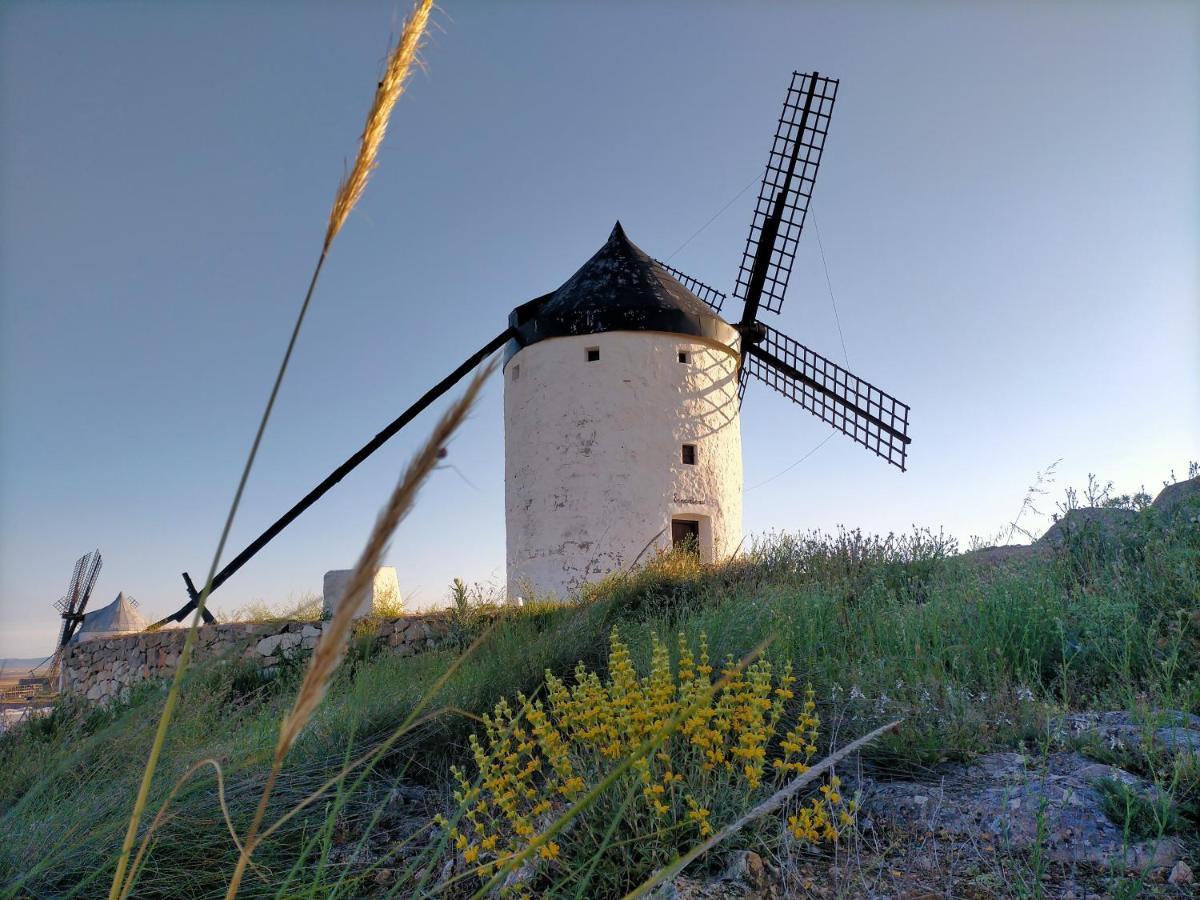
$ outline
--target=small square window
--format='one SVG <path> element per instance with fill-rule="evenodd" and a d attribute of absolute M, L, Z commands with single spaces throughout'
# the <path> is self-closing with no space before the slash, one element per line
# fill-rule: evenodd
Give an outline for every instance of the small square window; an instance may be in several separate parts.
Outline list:
<path fill-rule="evenodd" d="M 690 353 L 686 351 L 678 351 L 678 362 L 682 364 L 690 364 Z"/>
<path fill-rule="evenodd" d="M 599 347 L 593 347 L 591 348 L 587 348 L 586 353 L 586 358 L 588 362 L 594 362 L 599 360 L 600 356 Z"/>
<path fill-rule="evenodd" d="M 685 465 L 696 465 L 696 446 L 691 444 L 684 444 L 682 447 L 682 463 Z"/>
<path fill-rule="evenodd" d="M 520 375 L 520 365 L 514 365 L 512 371 L 512 380 L 515 381 L 519 379 Z"/>

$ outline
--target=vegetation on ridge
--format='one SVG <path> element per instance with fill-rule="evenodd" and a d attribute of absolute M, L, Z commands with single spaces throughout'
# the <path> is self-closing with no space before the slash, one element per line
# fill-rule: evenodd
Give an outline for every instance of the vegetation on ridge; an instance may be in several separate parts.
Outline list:
<path fill-rule="evenodd" d="M 956 556 L 954 545 L 926 531 L 891 541 L 857 534 L 773 536 L 729 563 L 707 567 L 688 555 L 667 555 L 595 587 L 581 606 L 531 605 L 510 611 L 431 699 L 435 715 L 405 734 L 353 792 L 349 777 L 272 833 L 257 850 L 241 891 L 248 896 L 410 895 L 416 877 L 432 892 L 456 852 L 449 838 L 429 824 L 435 812 L 452 812 L 450 765 L 468 766 L 479 717 L 520 693 L 541 698 L 546 669 L 570 686 L 578 663 L 612 677 L 608 639 L 615 625 L 638 673 L 652 672 L 656 635 L 679 635 L 693 649 L 706 634 L 711 659 L 743 658 L 770 636 L 763 657 L 778 673 L 790 662 L 799 685 L 811 684 L 822 724 L 818 754 L 882 722 L 903 717 L 903 727 L 864 754 L 864 765 L 881 770 L 914 769 L 999 748 L 1045 746 L 1050 719 L 1069 710 L 1200 711 L 1200 534 L 1194 500 L 1170 528 L 1156 509 L 1143 509 L 1120 539 L 1088 525 L 1068 531 L 1061 551 L 990 568 Z M 33 896 L 95 896 L 107 883 L 163 698 L 161 687 L 147 685 L 108 711 L 62 705 L 48 717 L 0 738 L 0 892 Z M 235 664 L 197 668 L 189 677 L 164 752 L 149 808 L 157 810 L 180 775 L 200 759 L 215 758 L 224 770 L 224 796 L 235 830 L 244 834 L 258 800 L 283 716 L 290 706 L 304 669 L 298 662 L 270 680 Z M 377 746 L 420 702 L 462 651 L 453 648 L 405 659 L 372 651 L 365 642 L 355 645 L 280 774 L 265 821 L 275 821 L 357 755 Z M 224 821 L 211 768 L 183 784 L 140 872 L 136 896 L 220 896 L 239 855 Z M 1172 769 L 1149 749 L 1130 749 L 1122 762 L 1171 794 L 1170 816 L 1133 808 L 1128 817 L 1134 827 L 1195 833 L 1200 771 L 1181 756 Z M 464 606 L 458 624 L 465 642 L 484 630 L 484 618 Z M 424 785 L 436 809 L 405 799 L 412 785 Z M 600 871 L 597 883 L 625 883 L 621 872 Z M 414 858 L 427 868 L 404 873 Z"/>

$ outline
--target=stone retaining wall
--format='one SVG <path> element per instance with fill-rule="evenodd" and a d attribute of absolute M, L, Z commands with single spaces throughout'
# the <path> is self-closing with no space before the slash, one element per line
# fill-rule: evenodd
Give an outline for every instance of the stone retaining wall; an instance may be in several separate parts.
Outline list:
<path fill-rule="evenodd" d="M 168 678 L 174 674 L 188 629 L 180 628 L 83 640 L 67 649 L 62 661 L 62 686 L 64 691 L 100 703 L 127 696 L 129 686 L 142 681 Z M 272 623 L 233 623 L 202 626 L 199 630 L 195 656 L 196 661 L 243 658 L 268 671 L 278 666 L 281 660 L 311 652 L 327 622 L 276 622 Z M 361 622 L 359 628 L 374 628 L 374 639 L 392 652 L 406 657 L 435 647 L 449 632 L 449 618 L 444 612 L 422 615 L 408 615 L 375 623 Z"/>

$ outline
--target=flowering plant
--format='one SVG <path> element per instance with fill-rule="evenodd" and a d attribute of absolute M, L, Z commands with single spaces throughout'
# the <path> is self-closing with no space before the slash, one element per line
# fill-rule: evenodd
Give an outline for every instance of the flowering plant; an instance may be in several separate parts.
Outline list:
<path fill-rule="evenodd" d="M 624 854 L 621 871 L 633 878 L 673 858 L 675 854 L 737 816 L 792 775 L 805 772 L 816 749 L 819 721 L 811 687 L 801 701 L 795 695 L 790 662 L 777 675 L 769 661 L 759 660 L 742 669 L 729 659 L 715 682 L 704 635 L 694 653 L 681 633 L 674 671 L 667 647 L 653 635 L 650 672 L 640 678 L 615 627 L 610 638 L 609 674 L 605 680 L 579 662 L 571 685 L 547 672 L 545 699 L 518 696 L 515 708 L 502 698 L 493 715 L 484 717 L 484 732 L 469 739 L 477 776 L 454 767 L 460 815 L 455 823 L 443 822 L 464 862 L 486 876 L 537 841 L 537 856 L 544 864 L 563 856 L 581 864 L 594 857 L 600 845 Z M 842 799 L 836 777 L 788 818 L 787 830 L 794 839 L 814 844 L 836 840 L 840 830 L 853 822 L 854 802 Z M 587 812 L 551 840 L 539 839 L 559 815 L 632 755 L 632 763 Z"/>

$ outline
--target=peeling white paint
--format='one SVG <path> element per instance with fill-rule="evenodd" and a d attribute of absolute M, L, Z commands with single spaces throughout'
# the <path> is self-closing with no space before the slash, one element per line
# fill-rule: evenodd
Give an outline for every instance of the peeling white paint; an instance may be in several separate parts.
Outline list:
<path fill-rule="evenodd" d="M 582 584 L 631 565 L 649 545 L 670 546 L 672 518 L 699 519 L 701 554 L 709 560 L 733 553 L 742 538 L 742 464 L 735 350 L 690 336 L 636 330 L 546 339 L 519 350 L 505 367 L 505 472 L 508 596 L 553 595 L 566 599 Z M 682 464 L 682 444 L 696 445 L 696 465 Z M 587 348 L 599 348 L 599 361 L 587 362 Z M 680 351 L 689 353 L 688 363 L 679 363 Z"/>

